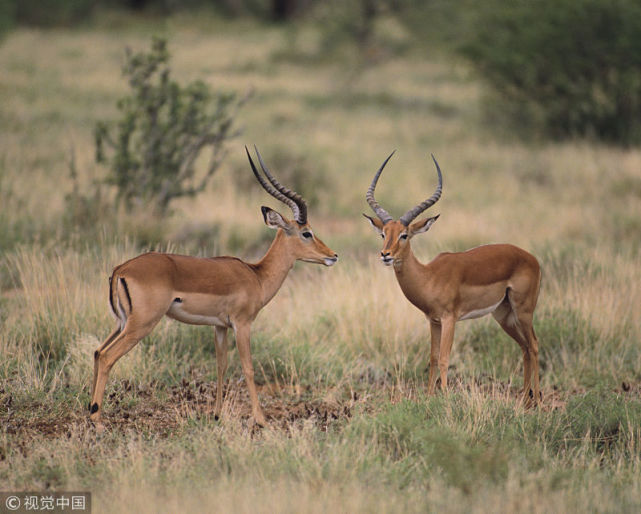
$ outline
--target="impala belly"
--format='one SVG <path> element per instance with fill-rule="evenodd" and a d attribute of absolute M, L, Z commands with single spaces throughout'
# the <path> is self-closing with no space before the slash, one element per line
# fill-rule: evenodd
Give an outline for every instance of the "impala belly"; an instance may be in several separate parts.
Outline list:
<path fill-rule="evenodd" d="M 495 311 L 498 307 L 503 301 L 503 297 L 499 302 L 486 308 L 478 309 L 469 311 L 460 316 L 459 320 L 475 319 L 486 315 Z"/>
<path fill-rule="evenodd" d="M 226 327 L 230 326 L 229 316 L 222 313 L 217 309 L 207 309 L 202 305 L 198 305 L 193 302 L 189 298 L 177 297 L 172 303 L 166 314 L 169 317 L 184 323 L 196 325 L 205 325 Z"/>

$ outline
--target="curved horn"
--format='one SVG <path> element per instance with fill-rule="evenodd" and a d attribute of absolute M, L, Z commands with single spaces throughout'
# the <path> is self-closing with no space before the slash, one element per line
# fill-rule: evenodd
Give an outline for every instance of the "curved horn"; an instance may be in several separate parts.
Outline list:
<path fill-rule="evenodd" d="M 393 219 L 391 215 L 384 209 L 377 202 L 374 197 L 374 191 L 378 180 L 384 168 L 388 162 L 395 152 L 395 149 L 387 158 L 376 173 L 367 191 L 366 195 L 366 199 L 369 205 L 382 222 L 385 224 Z"/>
<path fill-rule="evenodd" d="M 439 200 L 442 192 L 442 176 L 440 168 L 432 153 L 432 158 L 436 166 L 438 177 L 438 186 L 432 196 L 412 209 L 406 212 L 399 220 L 403 225 L 407 226 L 420 214 Z"/>
<path fill-rule="evenodd" d="M 295 220 L 301 225 L 307 224 L 307 208 L 305 200 L 303 199 L 301 195 L 283 186 L 277 181 L 266 167 L 256 146 L 254 145 L 255 150 L 261 167 L 264 174 L 275 189 L 295 203 L 298 208 L 298 212 L 294 212 Z"/>
<path fill-rule="evenodd" d="M 253 172 L 256 178 L 263 188 L 271 195 L 288 206 L 292 211 L 297 222 L 301 223 L 299 220 L 301 213 L 301 211 L 298 205 L 295 201 L 279 191 L 272 186 L 261 176 L 256 168 L 248 150 L 245 145 L 246 152 Z"/>

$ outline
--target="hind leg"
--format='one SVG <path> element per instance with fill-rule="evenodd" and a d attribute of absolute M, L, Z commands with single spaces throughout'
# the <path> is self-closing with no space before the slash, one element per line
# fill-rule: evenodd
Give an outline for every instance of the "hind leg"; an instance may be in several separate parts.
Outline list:
<path fill-rule="evenodd" d="M 536 296 L 521 293 L 508 288 L 505 300 L 493 314 L 495 318 L 504 330 L 509 335 L 518 343 L 523 352 L 524 370 L 523 403 L 527 405 L 531 399 L 538 405 L 540 398 L 540 392 L 538 364 L 538 343 L 532 325 L 532 315 L 536 302 Z M 534 377 L 534 391 L 530 388 Z"/>
<path fill-rule="evenodd" d="M 95 385 L 91 401 L 90 416 L 91 420 L 96 422 L 100 420 L 105 387 L 108 377 L 109 372 L 117 360 L 128 352 L 144 337 L 150 332 L 160 319 L 160 317 L 143 323 L 139 322 L 134 316 L 130 316 L 127 321 L 122 331 L 108 344 L 104 345 L 98 350 L 96 359 L 97 365 Z"/>
<path fill-rule="evenodd" d="M 118 325 L 110 334 L 94 353 L 94 373 L 92 385 L 91 390 L 91 398 L 93 398 L 96 386 L 96 383 L 98 375 L 98 360 L 100 352 L 110 344 L 121 332 L 121 327 L 119 323 Z M 87 408 L 91 411 L 91 400 Z"/>
<path fill-rule="evenodd" d="M 528 390 L 527 392 L 533 400 L 535 405 L 539 404 L 541 397 L 539 378 L 539 343 L 533 328 L 533 314 L 537 303 L 540 286 L 540 273 L 536 281 L 521 279 L 522 280 L 515 279 L 513 288 L 508 289 L 507 295 L 514 313 L 518 321 L 517 326 L 522 337 L 526 342 L 529 359 L 531 363 L 531 376 L 533 383 L 533 390 Z"/>
<path fill-rule="evenodd" d="M 539 343 L 534 331 L 532 321 L 532 314 L 517 314 L 519 320 L 519 324 L 524 333 L 527 344 L 528 351 L 531 364 L 531 371 L 533 386 L 528 392 L 530 396 L 533 400 L 535 405 L 539 404 L 541 397 L 539 378 Z"/>
<path fill-rule="evenodd" d="M 527 342 L 518 329 L 517 325 L 518 321 L 516 316 L 507 302 L 499 307 L 493 314 L 494 317 L 501 327 L 510 337 L 516 341 L 522 350 L 523 360 L 523 402 L 526 403 L 529 397 L 529 392 L 531 380 L 531 372 L 532 364 L 528 347 Z"/>

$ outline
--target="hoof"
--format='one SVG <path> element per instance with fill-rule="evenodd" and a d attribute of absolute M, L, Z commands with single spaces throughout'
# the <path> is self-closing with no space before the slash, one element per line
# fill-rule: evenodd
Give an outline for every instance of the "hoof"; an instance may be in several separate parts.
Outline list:
<path fill-rule="evenodd" d="M 103 423 L 99 416 L 94 416 L 89 418 L 89 426 L 92 427 L 96 434 L 101 434 L 106 430 L 106 426 Z"/>
<path fill-rule="evenodd" d="M 264 417 L 264 415 L 258 416 L 253 415 L 251 419 L 251 423 L 254 427 L 258 427 L 263 428 L 267 426 L 267 423 Z"/>
<path fill-rule="evenodd" d="M 522 396 L 522 403 L 525 409 L 529 409 L 541 406 L 543 400 L 543 396 L 541 391 L 539 391 L 538 398 L 536 398 L 532 389 L 528 389 L 530 390 Z"/>
<path fill-rule="evenodd" d="M 533 400 L 534 400 L 534 393 L 532 389 L 530 389 L 529 392 L 529 398 Z M 542 401 L 543 398 L 542 391 L 539 391 L 539 396 L 538 400 L 541 401 Z"/>

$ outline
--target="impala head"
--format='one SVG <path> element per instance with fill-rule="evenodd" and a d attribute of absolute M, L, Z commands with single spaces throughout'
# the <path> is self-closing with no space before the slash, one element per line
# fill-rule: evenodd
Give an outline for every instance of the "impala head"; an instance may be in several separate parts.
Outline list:
<path fill-rule="evenodd" d="M 245 147 L 253 173 L 263 188 L 272 196 L 285 204 L 292 210 L 294 219 L 290 220 L 271 208 L 264 206 L 261 209 L 265 223 L 268 227 L 282 231 L 283 236 L 290 250 L 297 260 L 331 266 L 337 262 L 338 258 L 337 254 L 316 237 L 307 220 L 307 207 L 303 198 L 295 192 L 281 185 L 267 169 L 257 148 L 255 150 L 262 170 L 267 180 L 257 170 L 246 146 Z"/>
<path fill-rule="evenodd" d="M 440 215 L 416 221 L 412 221 L 440 199 L 442 188 L 442 177 L 440 167 L 432 154 L 438 176 L 438 185 L 431 197 L 408 211 L 396 221 L 375 200 L 374 193 L 378 180 L 385 166 L 394 153 L 392 152 L 377 171 L 366 194 L 367 202 L 377 216 L 376 218 L 364 215 L 382 237 L 384 241 L 381 258 L 385 265 L 391 265 L 395 262 L 401 262 L 409 247 L 409 241 L 415 235 L 427 231 Z"/>

